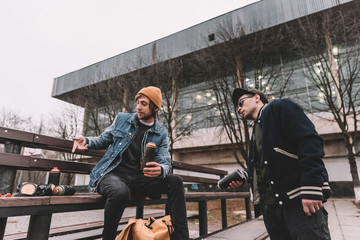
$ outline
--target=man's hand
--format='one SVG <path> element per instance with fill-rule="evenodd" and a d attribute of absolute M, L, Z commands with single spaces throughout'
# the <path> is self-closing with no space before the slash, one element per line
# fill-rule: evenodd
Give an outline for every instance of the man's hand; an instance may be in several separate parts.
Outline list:
<path fill-rule="evenodd" d="M 232 181 L 229 185 L 228 189 L 232 189 L 240 186 L 244 184 L 243 183 L 242 181 Z"/>
<path fill-rule="evenodd" d="M 74 141 L 72 151 L 73 154 L 77 149 L 81 151 L 89 150 L 88 149 L 88 144 L 86 144 L 86 140 L 85 137 L 81 136 L 77 137 L 74 137 L 73 139 Z"/>
<path fill-rule="evenodd" d="M 320 200 L 302 199 L 303 210 L 307 216 L 311 216 L 312 213 L 314 213 L 319 210 L 322 206 L 322 201 Z"/>
<path fill-rule="evenodd" d="M 161 175 L 161 167 L 159 163 L 155 162 L 150 162 L 146 163 L 146 168 L 145 166 L 143 170 L 144 176 L 149 177 L 157 177 Z"/>

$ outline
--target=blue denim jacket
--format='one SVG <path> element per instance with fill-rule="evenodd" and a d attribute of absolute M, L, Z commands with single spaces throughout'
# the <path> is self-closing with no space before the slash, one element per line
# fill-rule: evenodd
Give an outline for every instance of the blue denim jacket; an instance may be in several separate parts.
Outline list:
<path fill-rule="evenodd" d="M 101 179 L 120 164 L 122 160 L 122 155 L 129 146 L 135 135 L 138 129 L 138 125 L 139 121 L 137 113 L 133 114 L 127 113 L 119 113 L 113 123 L 98 137 L 86 137 L 86 141 L 89 149 L 107 149 L 106 153 L 93 169 L 90 176 L 89 188 L 95 191 Z M 144 153 L 146 144 L 149 142 L 155 143 L 157 147 L 156 152 L 156 160 L 161 166 L 163 170 L 163 174 L 162 177 L 164 177 L 170 172 L 172 167 L 169 149 L 168 133 L 166 129 L 159 124 L 157 120 L 155 120 L 154 124 L 150 129 L 145 132 L 141 147 L 142 151 L 142 160 Z M 119 155 L 119 158 L 115 158 Z"/>

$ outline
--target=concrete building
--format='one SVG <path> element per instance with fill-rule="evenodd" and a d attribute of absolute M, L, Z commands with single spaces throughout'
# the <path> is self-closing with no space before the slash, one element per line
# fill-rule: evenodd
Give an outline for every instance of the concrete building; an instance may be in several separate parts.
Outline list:
<path fill-rule="evenodd" d="M 177 102 L 178 118 L 184 117 L 183 127 L 190 122 L 192 127 L 181 140 L 174 143 L 174 160 L 219 168 L 231 171 L 239 166 L 233 154 L 233 144 L 224 131 L 219 131 L 222 123 L 218 107 L 219 99 L 209 81 L 213 81 L 219 78 L 232 78 L 230 90 L 237 86 L 239 82 L 248 88 L 257 87 L 265 91 L 270 99 L 281 97 L 290 97 L 300 104 L 306 111 L 325 141 L 325 162 L 335 194 L 348 196 L 354 194 L 352 190 L 350 168 L 347 158 L 345 144 L 338 125 L 332 121 L 328 109 L 322 102 L 321 92 L 309 79 L 309 72 L 304 59 L 291 50 L 296 47 L 295 37 L 304 37 L 303 43 L 308 42 L 300 27 L 313 22 L 314 28 L 305 31 L 315 30 L 323 25 L 325 13 L 333 19 L 340 15 L 352 15 L 359 10 L 359 0 L 263 0 L 214 18 L 202 23 L 155 41 L 54 79 L 52 96 L 85 108 L 85 119 L 89 119 L 90 111 L 94 106 L 84 98 L 95 95 L 102 99 L 108 95 L 115 99 L 123 99 L 123 105 L 116 105 L 115 111 L 128 111 L 130 88 L 138 89 L 143 86 L 139 81 L 159 73 L 163 74 L 171 69 L 171 62 L 181 62 L 181 67 L 177 69 L 178 88 Z M 99 105 L 97 113 L 102 127 L 108 126 L 111 121 L 102 111 L 106 106 Z M 340 58 L 345 58 L 347 52 L 357 50 L 357 41 L 345 50 L 332 48 Z M 199 56 L 210 63 L 200 67 L 197 63 Z M 355 77 L 354 87 L 359 89 L 360 79 Z M 333 46 L 343 46 L 342 42 L 336 42 Z M 257 57 L 262 59 L 264 65 L 260 65 Z M 146 84 L 159 84 L 150 80 Z M 356 148 L 359 152 L 360 145 L 358 140 Z M 107 89 L 109 85 L 111 90 L 99 91 L 99 89 Z M 119 83 L 130 85 L 122 85 L 124 89 L 120 89 Z M 242 56 L 239 62 L 235 56 Z M 331 28 L 332 34 L 337 31 Z M 360 104 L 358 98 L 355 103 Z M 181 125 L 177 130 L 182 130 Z M 216 73 L 221 72 L 221 76 Z"/>

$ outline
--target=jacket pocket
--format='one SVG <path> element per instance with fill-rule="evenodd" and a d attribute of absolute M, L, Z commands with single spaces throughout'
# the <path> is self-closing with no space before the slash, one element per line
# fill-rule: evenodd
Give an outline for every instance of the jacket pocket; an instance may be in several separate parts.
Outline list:
<path fill-rule="evenodd" d="M 294 154 L 288 152 L 280 148 L 276 147 L 272 148 L 277 152 L 284 155 L 294 159 L 298 159 L 298 156 Z"/>
<path fill-rule="evenodd" d="M 113 137 L 118 138 L 124 138 L 126 134 L 124 131 L 117 129 L 112 130 L 111 132 L 113 136 Z"/>

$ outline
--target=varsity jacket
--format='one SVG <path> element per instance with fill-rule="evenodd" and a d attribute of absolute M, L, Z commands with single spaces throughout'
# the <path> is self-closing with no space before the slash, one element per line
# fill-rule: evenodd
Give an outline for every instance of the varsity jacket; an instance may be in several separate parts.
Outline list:
<path fill-rule="evenodd" d="M 275 198 L 278 204 L 284 206 L 290 202 L 297 199 L 309 199 L 326 201 L 332 194 L 328 181 L 329 181 L 328 174 L 322 160 L 324 155 L 323 146 L 323 140 L 316 131 L 314 125 L 305 114 L 300 106 L 289 99 L 277 99 L 264 106 L 257 121 L 262 128 L 262 160 L 265 167 L 266 175 Z M 248 167 L 249 182 L 253 184 L 254 160 L 254 140 L 252 139 L 250 145 Z"/>

